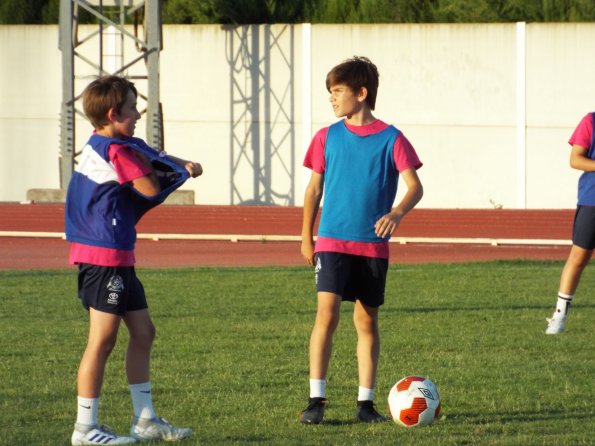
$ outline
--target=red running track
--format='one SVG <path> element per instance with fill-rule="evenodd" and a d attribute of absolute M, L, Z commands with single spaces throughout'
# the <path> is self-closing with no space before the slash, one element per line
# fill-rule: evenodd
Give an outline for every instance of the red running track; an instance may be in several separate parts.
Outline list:
<path fill-rule="evenodd" d="M 396 237 L 475 238 L 536 240 L 570 240 L 574 210 L 473 210 L 415 209 L 403 220 Z M 163 234 L 228 234 L 251 235 L 284 235 L 299 236 L 301 229 L 302 207 L 244 206 L 164 205 L 149 212 L 138 225 L 138 233 Z M 138 240 L 136 248 L 138 267 L 248 266 L 283 265 L 303 265 L 299 242 L 162 240 Z M 439 243 L 391 243 L 391 263 L 397 264 L 484 261 L 498 259 L 526 259 L 565 260 L 571 243 L 562 247 L 536 243 L 531 245 L 506 245 Z M 43 269 L 68 267 L 68 242 L 58 238 L 22 237 L 0 237 L 0 269 Z M 63 218 L 64 206 L 60 204 L 7 204 L 0 204 L 0 231 L 39 232 L 63 232 Z"/>

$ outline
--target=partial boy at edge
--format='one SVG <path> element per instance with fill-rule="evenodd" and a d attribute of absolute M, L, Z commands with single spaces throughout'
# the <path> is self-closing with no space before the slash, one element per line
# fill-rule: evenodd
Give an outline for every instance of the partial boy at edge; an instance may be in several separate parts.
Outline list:
<path fill-rule="evenodd" d="M 582 273 L 592 257 L 595 246 L 595 136 L 593 132 L 595 117 L 595 111 L 583 117 L 571 136 L 569 142 L 571 146 L 570 157 L 570 164 L 571 168 L 583 171 L 578 183 L 578 197 L 573 226 L 572 245 L 570 252 L 561 274 L 556 305 L 552 318 L 547 318 L 548 325 L 545 334 L 558 334 L 564 332 L 568 311 L 579 284 Z"/>

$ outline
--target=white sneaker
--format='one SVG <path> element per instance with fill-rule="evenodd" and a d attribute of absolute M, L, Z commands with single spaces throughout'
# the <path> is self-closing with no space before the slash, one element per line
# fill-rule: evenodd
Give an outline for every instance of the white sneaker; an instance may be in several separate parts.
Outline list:
<path fill-rule="evenodd" d="M 159 417 L 148 419 L 134 417 L 130 432 L 131 436 L 139 440 L 156 440 L 175 441 L 192 436 L 192 429 L 176 427 L 163 418 Z"/>
<path fill-rule="evenodd" d="M 545 331 L 545 334 L 558 334 L 563 332 L 565 327 L 566 316 L 561 316 L 556 313 L 550 318 L 546 318 L 548 325 Z"/>
<path fill-rule="evenodd" d="M 103 445 L 107 444 L 112 445 L 119 445 L 135 443 L 136 441 L 134 438 L 122 436 L 118 436 L 110 427 L 104 425 L 100 426 L 86 426 L 76 423 L 71 439 L 71 445 Z"/>

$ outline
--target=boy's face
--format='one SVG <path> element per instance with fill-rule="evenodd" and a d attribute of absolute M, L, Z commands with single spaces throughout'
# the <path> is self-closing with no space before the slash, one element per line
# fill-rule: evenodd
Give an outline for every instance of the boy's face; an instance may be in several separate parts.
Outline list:
<path fill-rule="evenodd" d="M 337 84 L 330 87 L 330 96 L 329 100 L 331 104 L 336 117 L 342 117 L 346 116 L 349 117 L 358 112 L 362 109 L 365 99 L 365 95 L 362 100 L 362 94 L 356 94 L 351 88 L 344 84 Z"/>
<path fill-rule="evenodd" d="M 126 100 L 120 111 L 113 111 L 111 124 L 112 124 L 115 137 L 128 137 L 133 136 L 136 122 L 140 119 L 141 116 L 137 109 L 137 101 L 136 97 L 132 91 L 129 91 L 127 95 Z"/>

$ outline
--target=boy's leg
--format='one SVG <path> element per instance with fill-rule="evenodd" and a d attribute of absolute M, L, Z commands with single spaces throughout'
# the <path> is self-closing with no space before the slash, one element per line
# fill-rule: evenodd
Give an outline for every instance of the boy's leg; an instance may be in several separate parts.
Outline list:
<path fill-rule="evenodd" d="M 563 332 L 567 313 L 579 283 L 582 273 L 592 257 L 593 249 L 585 249 L 576 245 L 573 245 L 561 275 L 558 295 L 557 299 L 556 308 L 552 317 L 548 319 L 548 326 L 546 329 L 546 334 L 558 334 Z"/>
<path fill-rule="evenodd" d="M 373 401 L 380 348 L 380 338 L 378 326 L 378 315 L 379 307 L 371 307 L 364 304 L 359 299 L 355 301 L 354 317 L 354 323 L 357 333 L 358 338 L 357 343 L 357 354 L 359 378 L 359 383 L 357 413 L 356 414 L 358 419 L 363 422 L 381 422 L 387 420 L 387 418 L 379 414 L 374 407 Z"/>
<path fill-rule="evenodd" d="M 150 356 L 153 341 L 155 337 L 156 331 L 149 314 L 148 309 L 127 312 L 123 317 L 123 319 L 129 331 L 129 342 L 126 357 L 126 368 L 135 417 L 140 418 L 152 419 L 156 416 L 153 406 L 151 390 L 150 375 Z"/>
<path fill-rule="evenodd" d="M 88 342 L 79 366 L 77 381 L 78 395 L 85 398 L 98 398 L 101 390 L 106 361 L 115 346 L 121 317 L 117 315 L 103 312 L 90 308 L 89 311 L 90 325 Z"/>
<path fill-rule="evenodd" d="M 126 368 L 129 385 L 145 383 L 150 381 L 150 359 L 152 344 L 156 334 L 155 328 L 150 317 L 148 309 L 134 311 L 130 311 L 122 317 L 128 329 L 130 337 L 126 357 Z"/>
<path fill-rule="evenodd" d="M 147 308 L 140 310 L 128 312 L 122 317 L 128 329 L 130 337 L 126 358 L 126 367 L 133 405 L 134 417 L 130 432 L 131 436 L 140 440 L 177 440 L 192 436 L 192 430 L 187 428 L 181 428 L 174 426 L 162 418 L 156 416 L 152 400 L 150 376 L 150 360 L 151 350 L 156 331 Z"/>
<path fill-rule="evenodd" d="M 357 333 L 357 354 L 359 377 L 359 386 L 370 389 L 374 389 L 380 348 L 380 337 L 378 327 L 378 313 L 379 307 L 371 307 L 364 305 L 359 299 L 355 301 L 354 316 L 354 323 Z"/>
<path fill-rule="evenodd" d="M 98 425 L 98 410 L 99 398 L 107 359 L 116 343 L 118 330 L 121 318 L 117 315 L 98 311 L 89 307 L 90 326 L 88 342 L 79 367 L 77 380 L 78 400 L 77 419 L 71 439 L 71 445 L 95 444 L 99 441 L 116 445 L 134 443 L 134 438 L 117 436 L 108 428 Z"/>
<path fill-rule="evenodd" d="M 317 312 L 315 322 L 310 339 L 310 378 L 322 380 L 326 379 L 330 357 L 332 350 L 332 337 L 338 325 L 340 316 L 341 297 L 333 293 L 325 292 L 319 292 L 317 298 Z"/>
<path fill-rule="evenodd" d="M 559 291 L 567 295 L 574 295 L 579 283 L 583 271 L 591 259 L 593 253 L 593 249 L 585 249 L 573 244 L 571 251 L 563 269 L 560 281 Z"/>
<path fill-rule="evenodd" d="M 332 338 L 339 322 L 340 314 L 341 296 L 328 292 L 318 292 L 317 297 L 317 313 L 310 339 L 310 395 L 308 407 L 300 414 L 300 420 L 302 423 L 315 424 L 322 422 L 324 414 L 324 408 L 327 402 L 326 397 L 326 379 L 332 348 Z"/>

